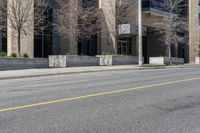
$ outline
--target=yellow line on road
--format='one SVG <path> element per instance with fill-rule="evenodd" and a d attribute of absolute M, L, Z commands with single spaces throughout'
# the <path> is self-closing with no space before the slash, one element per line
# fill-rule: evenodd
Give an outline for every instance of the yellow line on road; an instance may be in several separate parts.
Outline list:
<path fill-rule="evenodd" d="M 32 104 L 25 105 L 21 106 L 19 106 L 8 108 L 4 108 L 0 109 L 0 112 L 14 111 L 15 110 L 24 109 L 34 107 L 45 105 L 60 103 L 69 101 L 78 100 L 89 98 L 100 96 L 103 96 L 112 94 L 125 92 L 141 89 L 156 87 L 162 86 L 166 85 L 175 84 L 186 82 L 197 80 L 200 80 L 200 77 L 195 77 L 197 78 L 193 78 L 180 80 L 165 82 L 156 84 L 149 85 L 137 87 L 134 88 L 124 89 L 113 91 L 100 93 L 96 93 L 87 95 L 74 97 L 70 98 L 63 99 L 50 101 L 43 102 Z"/>

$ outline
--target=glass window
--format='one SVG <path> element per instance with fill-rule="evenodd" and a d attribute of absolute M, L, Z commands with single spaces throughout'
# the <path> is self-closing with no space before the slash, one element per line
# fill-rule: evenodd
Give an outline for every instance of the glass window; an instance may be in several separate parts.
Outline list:
<path fill-rule="evenodd" d="M 42 26 L 38 27 L 35 27 L 35 31 L 34 48 L 34 56 L 37 57 L 47 57 L 52 54 L 52 49 L 53 41 L 52 43 L 53 39 L 52 40 L 53 36 L 53 24 L 52 26 L 53 18 L 53 9 L 49 7 L 50 8 L 45 9 L 44 13 L 42 10 L 42 12 L 45 17 L 44 16 L 44 21 L 41 23 L 39 24 Z M 43 7 L 41 7 L 42 9 L 43 11 Z M 35 6 L 37 6 L 36 4 Z"/>
<path fill-rule="evenodd" d="M 95 56 L 97 53 L 97 37 L 93 37 L 95 38 L 87 39 L 82 39 L 84 38 L 80 39 L 79 38 L 78 49 L 78 54 L 81 55 Z"/>
<path fill-rule="evenodd" d="M 5 18 L 0 18 L 1 22 L 0 23 L 0 29 L 1 27 L 0 32 L 0 52 L 7 52 L 7 19 Z"/>

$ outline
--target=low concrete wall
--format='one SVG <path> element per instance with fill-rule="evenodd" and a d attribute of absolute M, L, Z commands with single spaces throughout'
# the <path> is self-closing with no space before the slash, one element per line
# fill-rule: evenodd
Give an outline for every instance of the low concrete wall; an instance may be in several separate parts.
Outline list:
<path fill-rule="evenodd" d="M 54 68 L 58 68 L 71 67 L 86 66 L 99 66 L 99 59 L 98 57 L 88 56 L 77 56 L 69 55 L 71 56 L 63 55 L 56 55 L 54 56 L 49 56 L 49 67 Z"/>
<path fill-rule="evenodd" d="M 149 59 L 149 63 L 153 65 L 166 65 L 170 64 L 170 59 L 167 57 L 150 57 Z M 172 59 L 172 64 L 184 64 L 184 59 L 182 58 L 176 58 L 172 57 L 171 61 Z"/>
<path fill-rule="evenodd" d="M 182 58 L 172 58 L 172 63 L 175 64 L 184 64 L 184 59 Z M 168 62 L 170 62 L 170 59 L 168 57 Z"/>
<path fill-rule="evenodd" d="M 127 65 L 138 64 L 138 57 L 130 56 L 113 56 L 113 65 Z"/>
<path fill-rule="evenodd" d="M 24 58 L 0 58 L 0 70 L 9 70 L 24 69 L 40 68 L 48 68 L 48 59 L 42 58 L 32 58 L 34 59 L 26 58 L 28 59 Z"/>
<path fill-rule="evenodd" d="M 123 56 L 107 55 L 98 55 L 97 57 L 101 58 L 100 59 L 100 64 L 101 66 L 105 66 L 120 65 L 127 65 L 138 64 L 138 57 L 130 56 Z"/>

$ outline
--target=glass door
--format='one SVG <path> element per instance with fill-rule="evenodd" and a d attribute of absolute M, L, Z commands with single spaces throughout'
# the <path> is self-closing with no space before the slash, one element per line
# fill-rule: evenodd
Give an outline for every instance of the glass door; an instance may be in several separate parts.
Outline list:
<path fill-rule="evenodd" d="M 129 41 L 127 41 L 119 40 L 118 43 L 118 54 L 127 55 L 129 54 L 128 45 L 129 45 Z"/>

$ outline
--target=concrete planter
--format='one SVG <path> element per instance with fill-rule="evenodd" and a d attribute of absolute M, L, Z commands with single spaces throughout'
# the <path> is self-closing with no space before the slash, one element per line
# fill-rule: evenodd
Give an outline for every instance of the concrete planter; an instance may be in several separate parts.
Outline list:
<path fill-rule="evenodd" d="M 200 64 L 200 57 L 196 57 L 195 60 L 195 64 Z"/>
<path fill-rule="evenodd" d="M 127 65 L 138 64 L 138 57 L 130 56 L 123 56 L 107 55 L 98 55 L 97 57 L 101 58 L 100 59 L 100 64 L 101 66 L 105 66 L 120 65 Z"/>
<path fill-rule="evenodd" d="M 9 70 L 24 69 L 40 68 L 48 68 L 48 59 L 42 58 L 30 58 L 32 59 L 28 58 L 27 59 L 25 58 L 0 58 L 0 70 Z"/>
<path fill-rule="evenodd" d="M 71 67 L 86 66 L 99 66 L 99 59 L 98 57 L 88 56 L 84 56 L 68 55 L 70 56 L 66 55 L 54 55 L 56 56 L 52 55 L 54 56 L 49 56 L 49 67 L 54 68 L 60 68 Z"/>
<path fill-rule="evenodd" d="M 155 65 L 169 65 L 170 63 L 170 58 L 166 57 L 150 57 L 149 60 L 150 64 Z M 173 56 L 172 60 L 172 64 L 184 64 L 184 59 L 182 58 L 174 58 Z"/>

